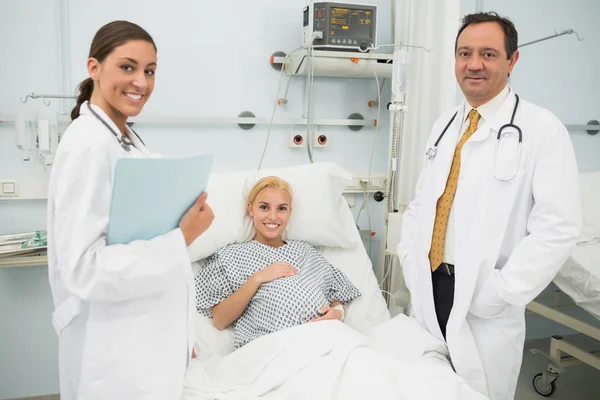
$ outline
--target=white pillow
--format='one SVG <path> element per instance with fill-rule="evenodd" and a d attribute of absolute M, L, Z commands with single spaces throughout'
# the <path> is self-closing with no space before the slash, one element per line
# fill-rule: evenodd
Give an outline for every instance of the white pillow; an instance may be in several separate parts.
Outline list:
<path fill-rule="evenodd" d="M 354 235 L 344 229 L 342 212 L 348 208 L 347 204 L 342 195 L 344 189 L 350 185 L 352 179 L 351 175 L 333 163 L 319 163 L 285 168 L 257 171 L 252 178 L 247 182 L 246 193 L 248 193 L 259 179 L 268 176 L 277 176 L 286 181 L 290 184 L 293 192 L 292 209 L 290 219 L 286 228 L 286 239 L 305 241 L 315 247 L 319 246 L 349 248 L 356 243 Z M 249 224 L 252 228 L 252 222 L 248 216 Z M 249 236 L 254 235 L 253 228 Z M 340 207 L 345 205 L 345 209 Z"/>
<path fill-rule="evenodd" d="M 206 190 L 208 194 L 207 201 L 214 213 L 214 220 L 208 229 L 187 247 L 191 262 L 206 258 L 213 254 L 220 248 L 229 244 L 242 242 L 249 233 L 250 227 L 245 219 L 247 211 L 245 196 L 245 188 L 249 173 L 245 171 L 233 172 L 214 173 L 210 175 Z"/>
<path fill-rule="evenodd" d="M 253 226 L 251 218 L 247 214 L 247 197 L 252 187 L 257 180 L 265 176 L 274 175 L 286 180 L 292 187 L 294 194 L 292 205 L 292 212 L 287 229 L 286 238 L 305 241 L 314 246 L 323 246 L 349 248 L 356 242 L 355 237 L 343 229 L 341 224 L 340 205 L 346 204 L 341 193 L 351 182 L 353 176 L 333 163 L 315 163 L 306 165 L 268 170 L 215 173 L 210 176 L 207 188 L 208 197 L 207 201 L 213 210 L 215 218 L 209 229 L 196 239 L 188 248 L 189 255 L 192 262 L 205 258 L 213 254 L 220 248 L 232 243 L 240 243 L 253 237 Z"/>
<path fill-rule="evenodd" d="M 588 242 L 593 242 L 600 238 L 600 172 L 592 172 L 588 173 L 580 173 L 580 189 L 582 206 L 583 220 L 582 240 Z"/>

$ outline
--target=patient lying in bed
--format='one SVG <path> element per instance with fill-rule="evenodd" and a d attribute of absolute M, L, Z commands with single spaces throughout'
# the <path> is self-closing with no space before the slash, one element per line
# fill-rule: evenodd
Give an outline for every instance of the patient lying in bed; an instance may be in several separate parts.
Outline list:
<path fill-rule="evenodd" d="M 361 294 L 343 273 L 334 267 L 310 245 L 302 241 L 284 240 L 283 235 L 292 210 L 292 192 L 288 183 L 276 177 L 267 177 L 258 181 L 251 191 L 248 200 L 248 212 L 254 223 L 255 235 L 253 240 L 239 244 L 233 244 L 220 249 L 209 259 L 207 265 L 194 277 L 198 312 L 212 318 L 215 327 L 223 329 L 233 324 L 235 335 L 234 348 L 239 348 L 261 336 L 312 321 L 331 319 L 343 320 L 344 313 L 340 306 Z"/>

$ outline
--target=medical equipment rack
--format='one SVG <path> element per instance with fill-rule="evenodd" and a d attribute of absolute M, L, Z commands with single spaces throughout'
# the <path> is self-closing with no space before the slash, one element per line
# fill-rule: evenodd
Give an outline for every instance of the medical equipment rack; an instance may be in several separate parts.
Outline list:
<path fill-rule="evenodd" d="M 0 267 L 42 266 L 47 264 L 48 260 L 46 255 L 47 251 L 47 246 L 41 246 L 22 248 L 22 243 L 36 236 L 36 232 L 28 232 L 26 233 L 3 235 L 0 236 Z"/>

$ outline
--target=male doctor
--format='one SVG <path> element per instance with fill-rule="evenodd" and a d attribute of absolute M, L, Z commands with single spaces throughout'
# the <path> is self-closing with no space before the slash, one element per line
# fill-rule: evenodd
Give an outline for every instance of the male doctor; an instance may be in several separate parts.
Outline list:
<path fill-rule="evenodd" d="M 397 248 L 406 282 L 411 294 L 414 315 L 422 326 L 447 344 L 451 361 L 457 373 L 475 389 L 493 400 L 514 398 L 522 357 L 525 334 L 524 307 L 547 286 L 564 263 L 579 237 L 582 223 L 577 165 L 567 129 L 551 112 L 520 99 L 508 83 L 508 78 L 519 57 L 517 32 L 512 22 L 493 13 L 479 13 L 465 16 L 455 43 L 455 74 L 466 100 L 460 105 L 441 115 L 434 125 L 427 146 L 430 150 L 417 185 L 415 198 L 404 213 L 401 240 Z M 514 115 L 514 126 L 501 129 Z M 447 130 L 435 145 L 446 125 Z"/>

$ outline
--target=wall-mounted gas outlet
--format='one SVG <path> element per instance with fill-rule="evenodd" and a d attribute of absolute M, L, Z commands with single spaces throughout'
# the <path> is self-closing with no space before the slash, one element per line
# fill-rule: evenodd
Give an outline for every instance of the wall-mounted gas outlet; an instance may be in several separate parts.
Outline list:
<path fill-rule="evenodd" d="M 329 146 L 329 142 L 330 142 L 329 136 L 325 133 L 319 132 L 314 132 L 313 134 L 313 138 L 312 145 L 314 148 L 327 147 Z"/>
<path fill-rule="evenodd" d="M 307 132 L 290 132 L 288 135 L 288 148 L 306 148 L 307 144 Z M 314 130 L 312 140 L 312 148 L 321 148 L 329 146 L 330 140 L 328 134 L 316 131 Z"/>
<path fill-rule="evenodd" d="M 306 136 L 304 132 L 290 132 L 288 138 L 288 147 L 291 148 L 306 148 Z"/>

